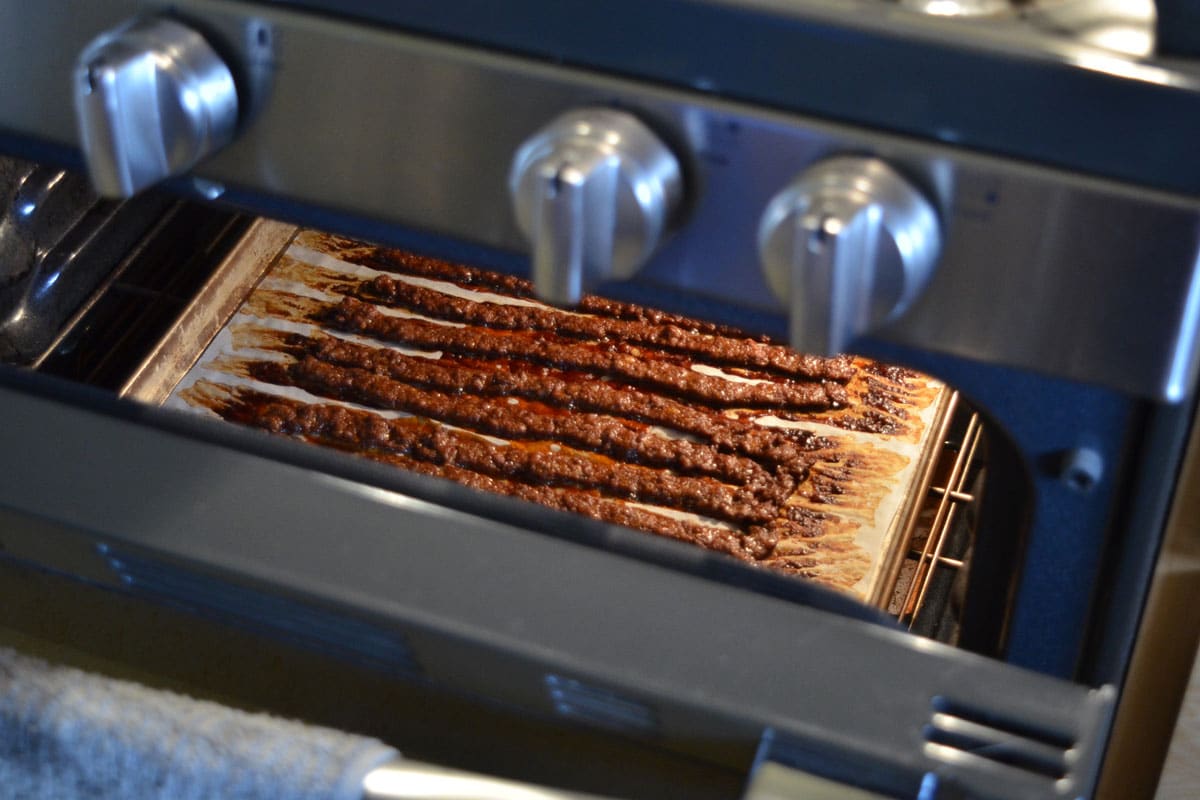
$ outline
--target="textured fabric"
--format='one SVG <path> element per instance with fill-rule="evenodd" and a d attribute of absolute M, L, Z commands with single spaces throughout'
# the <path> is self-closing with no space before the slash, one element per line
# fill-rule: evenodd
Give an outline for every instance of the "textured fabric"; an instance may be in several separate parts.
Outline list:
<path fill-rule="evenodd" d="M 107 798 L 173 800 L 218 798 L 225 800 L 357 800 L 362 797 L 362 780 L 370 770 L 398 754 L 379 741 L 261 715 L 240 712 L 212 703 L 55 666 L 0 647 L 0 799 L 50 798 L 64 800 Z"/>

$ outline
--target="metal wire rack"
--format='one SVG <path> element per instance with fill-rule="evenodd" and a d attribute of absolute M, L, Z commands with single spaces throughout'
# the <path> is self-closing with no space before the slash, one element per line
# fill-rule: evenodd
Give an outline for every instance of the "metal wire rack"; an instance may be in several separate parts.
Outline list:
<path fill-rule="evenodd" d="M 964 579 L 973 536 L 971 523 L 972 511 L 978 500 L 977 481 L 982 466 L 981 457 L 985 448 L 982 419 L 955 396 L 948 424 L 943 434 L 943 449 L 930 474 L 924 502 L 908 534 L 907 557 L 898 574 L 888 610 L 911 630 L 945 639 L 953 639 L 953 631 L 939 630 L 938 620 L 945 614 L 956 583 Z"/>

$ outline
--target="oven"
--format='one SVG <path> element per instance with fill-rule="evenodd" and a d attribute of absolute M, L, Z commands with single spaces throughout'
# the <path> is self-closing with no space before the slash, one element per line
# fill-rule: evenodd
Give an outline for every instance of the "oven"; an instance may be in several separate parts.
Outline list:
<path fill-rule="evenodd" d="M 6 238 L 0 554 L 148 598 L 173 602 L 379 670 L 420 691 L 445 692 L 746 774 L 749 781 L 850 787 L 887 798 L 1130 796 L 1153 787 L 1197 642 L 1192 573 L 1176 566 L 1194 538 L 1197 281 L 1197 172 L 1185 149 L 1200 111 L 1200 80 L 1170 6 L 1058 2 L 1024 4 L 743 2 L 350 3 L 114 0 L 83 5 L 52 1 L 0 10 L 0 138 Z M 954 389 L 906 502 L 897 545 L 869 602 L 693 547 L 145 402 L 171 390 L 298 231 L 323 231 L 525 279 L 543 300 L 570 307 L 586 292 L 829 353 L 848 351 L 921 370 Z M 604 790 L 584 760 L 575 789 Z"/>

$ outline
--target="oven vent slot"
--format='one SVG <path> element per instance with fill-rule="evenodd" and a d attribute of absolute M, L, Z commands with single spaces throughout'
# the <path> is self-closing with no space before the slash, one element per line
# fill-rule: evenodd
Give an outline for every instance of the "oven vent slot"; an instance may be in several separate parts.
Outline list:
<path fill-rule="evenodd" d="M 608 689 L 601 688 L 573 679 L 554 674 L 547 674 L 543 679 L 556 712 L 566 718 L 609 730 L 636 732 L 656 731 L 658 725 L 655 715 L 651 708 L 640 702 L 626 698 Z"/>
<path fill-rule="evenodd" d="M 1075 742 L 1073 737 L 1041 726 L 1034 722 L 1022 721 L 991 710 L 960 703 L 943 697 L 933 699 L 933 713 L 924 730 L 927 755 L 942 761 L 962 764 L 964 756 L 989 762 L 1053 781 L 1063 780 L 1070 775 L 1075 756 Z"/>
<path fill-rule="evenodd" d="M 293 644 L 328 655 L 341 656 L 392 675 L 421 679 L 423 675 L 410 646 L 402 635 L 366 622 L 260 591 L 224 582 L 211 577 L 113 550 L 101 545 L 100 551 L 118 577 L 127 587 L 158 599 L 168 601 L 190 610 L 213 614 L 222 621 L 237 624 L 248 629 L 280 637 Z"/>

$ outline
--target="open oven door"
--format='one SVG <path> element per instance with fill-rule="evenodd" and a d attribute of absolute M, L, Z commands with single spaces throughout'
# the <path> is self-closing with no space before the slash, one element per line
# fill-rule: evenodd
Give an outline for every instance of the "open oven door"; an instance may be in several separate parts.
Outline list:
<path fill-rule="evenodd" d="M 712 555 L 650 537 L 641 553 L 622 552 L 628 531 L 569 515 L 530 515 L 524 505 L 489 498 L 486 516 L 479 495 L 461 487 L 239 429 L 230 429 L 37 376 L 6 370 L 0 377 L 0 445 L 6 478 L 0 484 L 0 546 L 5 554 L 143 595 L 181 603 L 384 668 L 399 679 L 487 698 L 533 715 L 600 729 L 701 758 L 747 768 L 761 744 L 760 758 L 833 782 L 892 797 L 1076 797 L 1089 795 L 1097 776 L 1113 706 L 1114 690 L 1075 685 L 909 635 L 825 591 L 802 585 L 786 590 L 722 568 Z M 562 527 L 557 536 L 545 534 L 546 519 Z"/>

